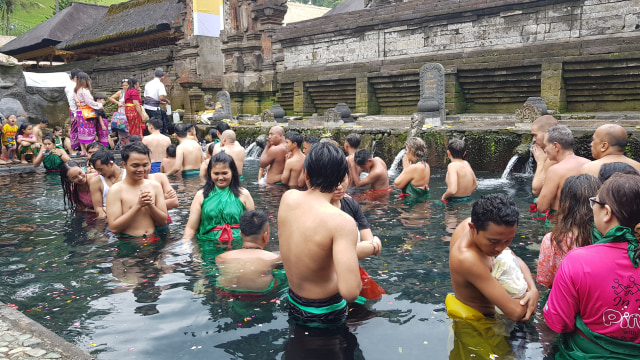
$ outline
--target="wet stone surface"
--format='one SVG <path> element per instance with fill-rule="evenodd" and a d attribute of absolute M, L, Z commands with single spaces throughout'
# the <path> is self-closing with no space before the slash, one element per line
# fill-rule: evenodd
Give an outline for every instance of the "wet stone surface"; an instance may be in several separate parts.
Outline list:
<path fill-rule="evenodd" d="M 8 359 L 13 360 L 42 359 L 58 359 L 62 358 L 61 354 L 50 352 L 37 346 L 44 342 L 30 334 L 13 329 L 9 323 L 5 322 L 0 318 L 0 360 Z"/>

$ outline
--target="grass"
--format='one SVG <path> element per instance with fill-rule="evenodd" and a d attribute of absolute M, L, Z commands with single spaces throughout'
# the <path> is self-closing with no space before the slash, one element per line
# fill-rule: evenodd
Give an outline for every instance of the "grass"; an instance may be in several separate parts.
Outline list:
<path fill-rule="evenodd" d="M 11 22 L 14 26 L 14 30 L 4 31 L 0 31 L 0 35 L 6 35 L 19 36 L 53 16 L 55 11 L 55 0 L 18 0 L 16 5 L 14 11 L 10 16 Z M 106 5 L 106 6 L 123 2 L 125 0 L 84 0 L 77 2 L 92 3 L 90 4 Z"/>

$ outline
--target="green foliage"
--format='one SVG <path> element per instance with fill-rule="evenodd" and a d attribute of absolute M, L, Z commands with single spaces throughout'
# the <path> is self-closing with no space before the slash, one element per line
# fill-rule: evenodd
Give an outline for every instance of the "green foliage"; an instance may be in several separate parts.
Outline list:
<path fill-rule="evenodd" d="M 344 0 L 311 0 L 310 2 L 307 0 L 308 1 L 302 0 L 293 0 L 293 1 L 298 3 L 309 4 L 309 3 L 313 5 L 322 7 L 333 8 L 337 5 L 343 1 Z"/>
<path fill-rule="evenodd" d="M 55 11 L 56 0 L 0 0 L 0 35 L 20 36 L 32 28 L 38 25 L 54 15 Z M 114 4 L 120 3 L 127 0 L 82 0 L 77 2 L 89 3 L 108 6 Z M 60 11 L 71 4 L 72 0 L 58 0 Z M 10 25 L 13 25 L 13 30 L 10 29 Z"/>

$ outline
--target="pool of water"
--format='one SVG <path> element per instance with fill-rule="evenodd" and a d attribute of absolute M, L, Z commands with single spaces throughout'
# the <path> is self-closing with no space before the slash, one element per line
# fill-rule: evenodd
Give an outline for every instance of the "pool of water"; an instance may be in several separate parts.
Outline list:
<path fill-rule="evenodd" d="M 387 292 L 379 301 L 368 304 L 372 312 L 359 321 L 348 323 L 348 333 L 311 339 L 300 334 L 301 329 L 289 325 L 282 292 L 276 298 L 257 302 L 232 301 L 219 295 L 212 286 L 214 267 L 202 260 L 197 243 L 186 244 L 180 241 L 192 197 L 200 186 L 197 179 L 171 179 L 180 199 L 180 207 L 169 212 L 173 220 L 168 236 L 157 244 L 133 244 L 125 247 L 110 236 L 105 223 L 85 214 L 72 215 L 63 211 L 62 194 L 58 175 L 41 173 L 16 174 L 0 176 L 0 229 L 0 300 L 11 304 L 31 318 L 101 359 L 143 358 L 294 359 L 309 351 L 331 359 L 330 350 L 355 352 L 355 358 L 378 359 L 422 358 L 447 359 L 452 346 L 451 321 L 446 314 L 444 298 L 452 290 L 448 265 L 448 250 L 450 235 L 458 222 L 470 215 L 470 204 L 443 205 L 438 199 L 446 188 L 443 171 L 433 170 L 431 182 L 432 199 L 424 203 L 412 204 L 397 197 L 397 190 L 382 199 L 370 199 L 358 190 L 351 193 L 360 202 L 373 230 L 383 243 L 382 256 L 363 260 L 361 264 Z M 511 248 L 535 271 L 537 248 L 544 230 L 529 212 L 531 178 L 513 176 L 507 180 L 500 180 L 500 173 L 478 173 L 479 187 L 473 198 L 492 192 L 506 192 L 514 197 L 521 212 L 520 226 Z M 550 356 L 554 336 L 537 316 L 519 330 L 521 335 L 511 341 L 517 359 L 539 359 Z M 276 218 L 282 188 L 256 186 L 257 161 L 249 160 L 245 166 L 246 186 L 252 194 L 257 207 L 271 216 L 271 241 L 267 250 L 278 250 Z"/>

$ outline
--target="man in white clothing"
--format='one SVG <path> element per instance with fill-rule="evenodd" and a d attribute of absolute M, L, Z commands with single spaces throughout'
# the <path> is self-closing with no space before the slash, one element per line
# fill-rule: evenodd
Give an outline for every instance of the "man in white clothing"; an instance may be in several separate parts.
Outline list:
<path fill-rule="evenodd" d="M 167 117 L 166 113 L 160 108 L 160 104 L 170 104 L 170 102 L 166 96 L 167 94 L 166 89 L 161 79 L 164 75 L 163 69 L 157 68 L 154 73 L 155 77 L 144 86 L 144 108 L 150 119 L 151 118 L 156 117 L 163 120 L 163 127 L 159 129 L 162 134 L 167 134 L 168 130 L 164 126 L 168 121 L 168 117 L 166 123 L 163 117 Z"/>

